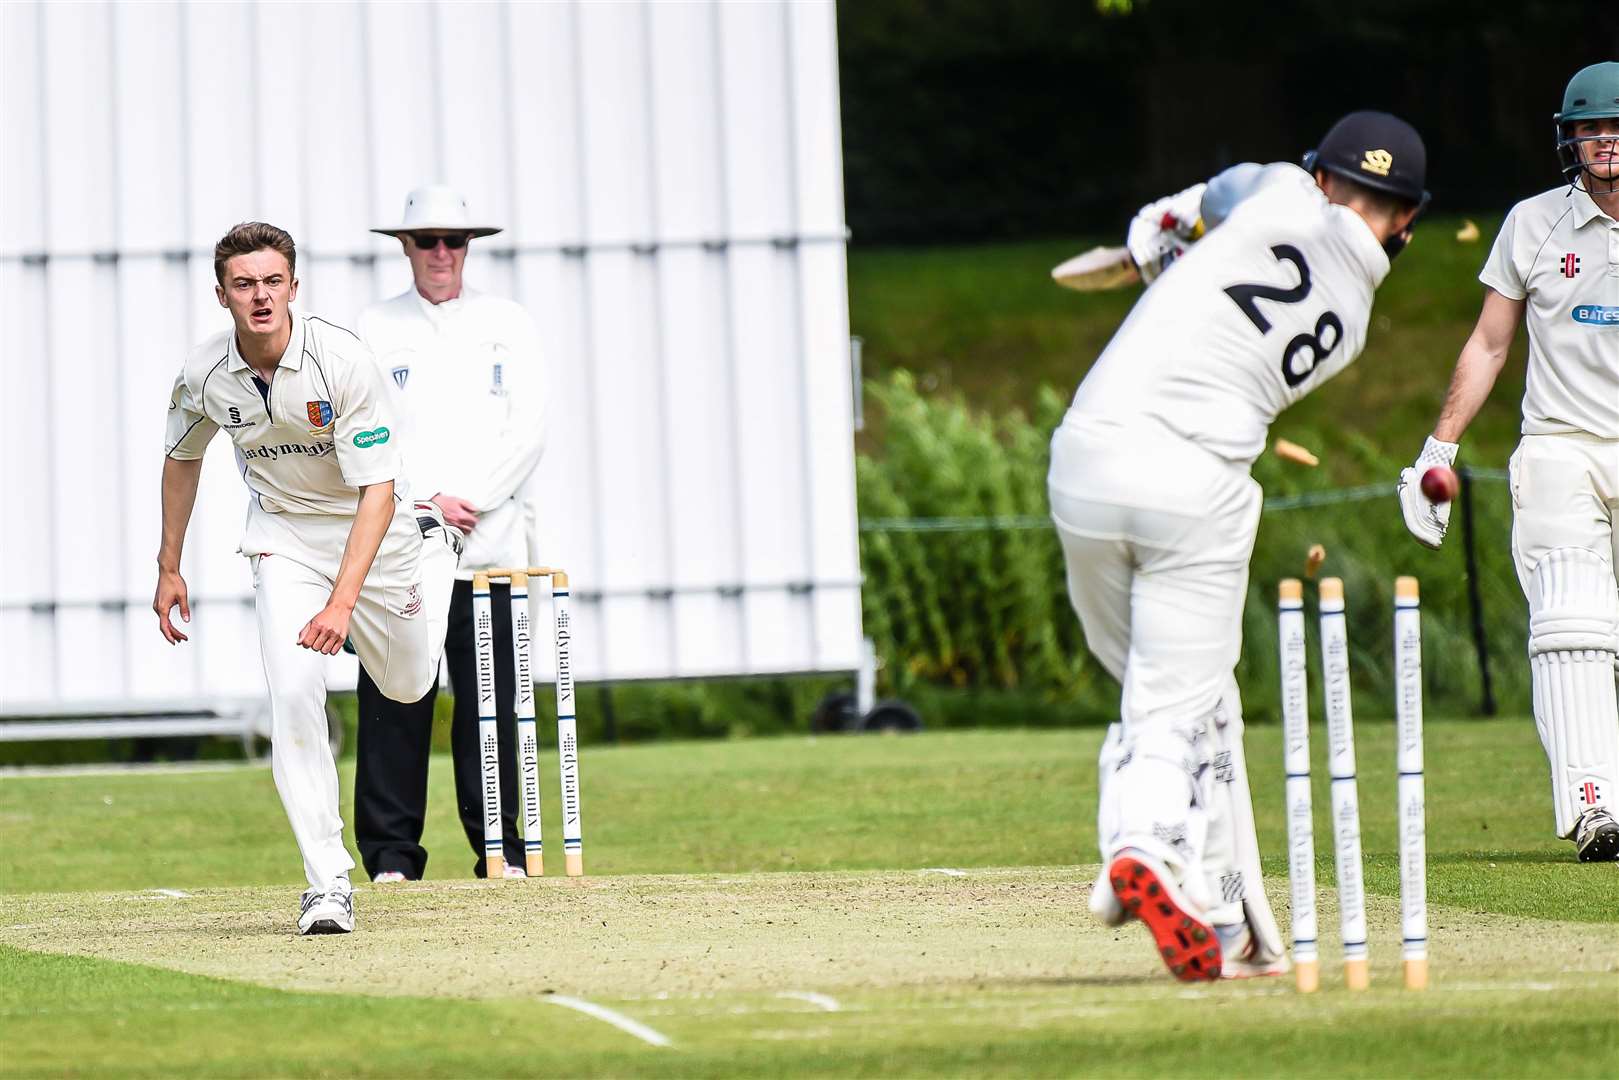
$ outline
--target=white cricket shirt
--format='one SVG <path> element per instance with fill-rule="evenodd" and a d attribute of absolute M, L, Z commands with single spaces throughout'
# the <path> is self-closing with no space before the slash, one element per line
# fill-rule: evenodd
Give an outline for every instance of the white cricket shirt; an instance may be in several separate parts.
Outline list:
<path fill-rule="evenodd" d="M 523 485 L 538 463 L 545 447 L 547 379 L 538 329 L 525 309 L 515 302 L 465 289 L 457 299 L 432 304 L 414 289 L 366 308 L 357 326 L 394 386 L 410 449 L 406 464 L 417 499 L 443 493 L 469 500 L 479 511 L 479 521 L 467 536 L 460 577 L 469 578 L 474 567 L 528 565 L 526 523 L 521 500 Z"/>
<path fill-rule="evenodd" d="M 350 331 L 312 315 L 292 312 L 292 335 L 269 384 L 261 384 L 238 350 L 234 330 L 219 333 L 192 350 L 175 382 L 169 406 L 166 439 L 166 456 L 181 460 L 198 460 L 218 430 L 225 429 L 234 442 L 239 469 L 259 508 L 266 512 L 353 516 L 361 486 L 393 480 L 399 500 L 406 496 L 391 400 L 370 350 Z"/>
<path fill-rule="evenodd" d="M 1608 439 L 1619 439 L 1619 223 L 1604 215 L 1585 191 L 1562 186 L 1520 202 L 1508 213 L 1478 280 L 1511 300 L 1527 300 L 1525 317 L 1529 346 L 1522 426 L 1523 434 L 1586 433 Z"/>
<path fill-rule="evenodd" d="M 1094 419 L 1117 425 L 1149 420 L 1221 457 L 1247 466 L 1262 452 L 1275 415 L 1345 368 L 1363 349 L 1374 292 L 1389 270 L 1389 260 L 1370 228 L 1354 210 L 1331 204 L 1308 172 L 1287 163 L 1264 168 L 1253 191 L 1233 209 L 1228 218 L 1171 265 L 1141 297 L 1080 386 L 1063 424 L 1085 427 Z"/>

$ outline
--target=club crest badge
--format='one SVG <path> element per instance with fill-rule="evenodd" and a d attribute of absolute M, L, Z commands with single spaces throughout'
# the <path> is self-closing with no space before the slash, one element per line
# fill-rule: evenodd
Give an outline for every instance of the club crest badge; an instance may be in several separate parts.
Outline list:
<path fill-rule="evenodd" d="M 324 400 L 310 401 L 306 403 L 307 416 L 312 427 L 317 429 L 329 426 L 333 420 L 333 412 L 330 403 Z"/>

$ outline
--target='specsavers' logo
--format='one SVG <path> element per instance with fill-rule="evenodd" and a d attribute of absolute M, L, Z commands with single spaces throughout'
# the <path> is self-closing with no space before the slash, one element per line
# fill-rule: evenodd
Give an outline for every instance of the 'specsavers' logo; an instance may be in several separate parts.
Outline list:
<path fill-rule="evenodd" d="M 1572 312 L 1573 321 L 1588 325 L 1619 326 L 1619 307 L 1595 305 L 1577 305 Z"/>
<path fill-rule="evenodd" d="M 361 431 L 354 436 L 352 441 L 355 446 L 363 449 L 387 443 L 391 435 L 390 430 L 385 426 L 372 430 Z"/>

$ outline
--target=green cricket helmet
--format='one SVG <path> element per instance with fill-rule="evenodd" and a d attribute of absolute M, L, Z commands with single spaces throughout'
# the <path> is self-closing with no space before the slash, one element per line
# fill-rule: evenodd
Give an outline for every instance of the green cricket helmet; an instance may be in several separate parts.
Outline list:
<path fill-rule="evenodd" d="M 1581 142 L 1596 141 L 1597 136 L 1578 138 L 1571 133 L 1576 121 L 1612 118 L 1619 118 L 1619 61 L 1607 61 L 1588 66 L 1576 73 L 1567 85 L 1561 109 L 1554 117 L 1557 138 L 1556 145 L 1564 177 L 1572 184 L 1578 184 L 1579 174 L 1585 170 L 1579 158 L 1578 146 Z"/>

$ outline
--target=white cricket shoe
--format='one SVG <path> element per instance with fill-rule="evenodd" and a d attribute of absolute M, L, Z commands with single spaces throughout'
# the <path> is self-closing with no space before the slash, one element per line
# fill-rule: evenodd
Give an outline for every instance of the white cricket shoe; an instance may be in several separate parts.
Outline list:
<path fill-rule="evenodd" d="M 1221 979 L 1239 979 L 1281 975 L 1290 969 L 1286 956 L 1267 953 L 1246 922 L 1232 925 L 1215 925 L 1214 929 L 1221 946 L 1222 960 L 1220 975 Z"/>
<path fill-rule="evenodd" d="M 1619 861 L 1619 824 L 1607 810 L 1599 807 L 1592 807 L 1584 812 L 1577 821 L 1574 836 L 1579 862 Z"/>
<path fill-rule="evenodd" d="M 1110 927 L 1117 927 L 1128 921 L 1130 917 L 1125 911 L 1109 880 L 1105 866 L 1092 887 L 1089 900 L 1089 910 L 1103 924 Z"/>
<path fill-rule="evenodd" d="M 509 861 L 505 863 L 503 870 L 503 877 L 509 879 L 527 879 L 527 875 L 525 867 L 514 865 Z"/>
<path fill-rule="evenodd" d="M 1166 865 L 1151 855 L 1138 849 L 1124 847 L 1109 863 L 1107 873 L 1113 892 L 1127 917 L 1140 919 L 1152 934 L 1159 957 L 1177 979 L 1192 982 L 1219 979 L 1222 968 L 1221 944 L 1212 927 L 1205 921 L 1200 908 L 1189 899 Z"/>
<path fill-rule="evenodd" d="M 354 928 L 354 915 L 351 891 L 344 885 L 321 891 L 310 889 L 303 894 L 299 922 L 299 934 L 304 935 L 335 934 L 352 932 Z"/>
<path fill-rule="evenodd" d="M 404 873 L 397 871 L 385 871 L 375 874 L 372 880 L 374 884 L 387 884 L 403 882 L 409 880 Z"/>

